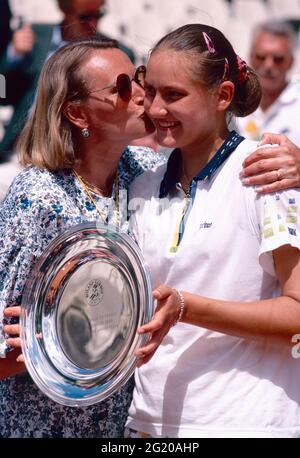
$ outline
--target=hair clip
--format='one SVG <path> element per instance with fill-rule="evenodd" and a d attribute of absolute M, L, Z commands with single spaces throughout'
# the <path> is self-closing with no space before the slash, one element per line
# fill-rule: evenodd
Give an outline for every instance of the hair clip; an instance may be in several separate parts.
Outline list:
<path fill-rule="evenodd" d="M 227 58 L 225 56 L 224 68 L 224 72 L 222 77 L 222 81 L 226 81 L 228 79 L 229 73 L 229 63 Z"/>
<path fill-rule="evenodd" d="M 237 60 L 237 64 L 239 72 L 239 79 L 242 84 L 243 84 L 249 80 L 249 73 L 246 62 L 237 55 L 236 56 Z"/>
<path fill-rule="evenodd" d="M 206 32 L 202 32 L 203 37 L 205 41 L 207 48 L 210 54 L 214 54 L 216 51 L 213 43 L 211 39 Z"/>

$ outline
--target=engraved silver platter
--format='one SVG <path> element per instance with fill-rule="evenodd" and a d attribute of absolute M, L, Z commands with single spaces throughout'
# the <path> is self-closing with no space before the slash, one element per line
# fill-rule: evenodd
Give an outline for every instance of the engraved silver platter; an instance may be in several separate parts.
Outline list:
<path fill-rule="evenodd" d="M 146 337 L 137 333 L 137 328 L 152 319 L 153 309 L 150 274 L 139 249 L 130 237 L 107 226 L 101 226 L 97 223 L 83 223 L 68 230 L 51 243 L 36 264 L 26 286 L 22 302 L 21 327 L 22 350 L 24 354 L 26 366 L 33 380 L 43 393 L 58 403 L 69 406 L 86 406 L 102 401 L 119 389 L 131 377 L 136 365 L 135 350 L 144 344 Z"/>

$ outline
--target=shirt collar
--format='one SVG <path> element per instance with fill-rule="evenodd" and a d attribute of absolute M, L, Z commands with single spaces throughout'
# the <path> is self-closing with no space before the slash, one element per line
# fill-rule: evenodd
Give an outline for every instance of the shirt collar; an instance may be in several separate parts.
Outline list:
<path fill-rule="evenodd" d="M 280 95 L 278 99 L 279 103 L 283 105 L 288 105 L 293 103 L 298 100 L 299 100 L 300 91 L 299 90 L 299 83 L 294 83 L 290 82 L 283 91 Z"/>
<path fill-rule="evenodd" d="M 56 46 L 57 48 L 61 46 L 61 43 L 63 43 L 62 35 L 61 30 L 61 26 L 59 25 L 57 25 L 53 27 L 52 42 L 53 47 Z"/>
<path fill-rule="evenodd" d="M 67 44 L 68 42 L 63 40 L 62 35 L 62 26 L 61 24 L 53 26 L 53 29 L 50 47 L 50 50 L 48 54 L 48 58 L 58 49 L 63 46 Z"/>
<path fill-rule="evenodd" d="M 233 130 L 209 162 L 193 179 L 194 182 L 210 179 L 211 177 L 236 148 L 244 139 L 244 137 L 240 136 L 237 132 Z M 160 186 L 160 192 L 159 197 L 161 198 L 166 197 L 169 193 L 177 184 L 180 178 L 182 159 L 180 149 L 175 149 L 171 154 L 167 164 L 167 168 L 163 179 Z"/>

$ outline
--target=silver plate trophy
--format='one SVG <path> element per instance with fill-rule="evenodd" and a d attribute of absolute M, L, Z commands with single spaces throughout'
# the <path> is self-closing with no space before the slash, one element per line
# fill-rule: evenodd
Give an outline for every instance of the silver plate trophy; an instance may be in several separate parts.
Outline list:
<path fill-rule="evenodd" d="M 135 349 L 145 344 L 147 337 L 137 334 L 138 327 L 149 321 L 153 313 L 153 305 L 150 276 L 139 249 L 129 236 L 106 226 L 100 226 L 96 223 L 84 223 L 70 229 L 52 242 L 36 264 L 26 286 L 22 302 L 21 328 L 22 348 L 27 368 L 33 380 L 43 393 L 58 403 L 69 406 L 86 406 L 102 401 L 121 387 L 131 377 L 136 365 Z"/>

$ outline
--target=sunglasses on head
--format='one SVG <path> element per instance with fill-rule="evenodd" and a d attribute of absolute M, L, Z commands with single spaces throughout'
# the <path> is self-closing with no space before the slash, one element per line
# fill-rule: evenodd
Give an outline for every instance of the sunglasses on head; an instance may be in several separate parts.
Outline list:
<path fill-rule="evenodd" d="M 146 71 L 146 67 L 141 64 L 135 71 L 133 78 L 131 79 L 127 74 L 123 73 L 118 75 L 116 81 L 115 85 L 107 86 L 103 88 L 94 90 L 89 92 L 89 94 L 102 91 L 106 89 L 113 88 L 115 87 L 119 97 L 125 102 L 129 102 L 132 97 L 132 81 L 133 81 L 141 87 L 144 88 L 145 79 Z"/>
<path fill-rule="evenodd" d="M 105 14 L 105 11 L 101 10 L 94 12 L 89 12 L 78 14 L 77 17 L 80 21 L 86 22 L 94 20 L 98 20 L 102 18 Z"/>

